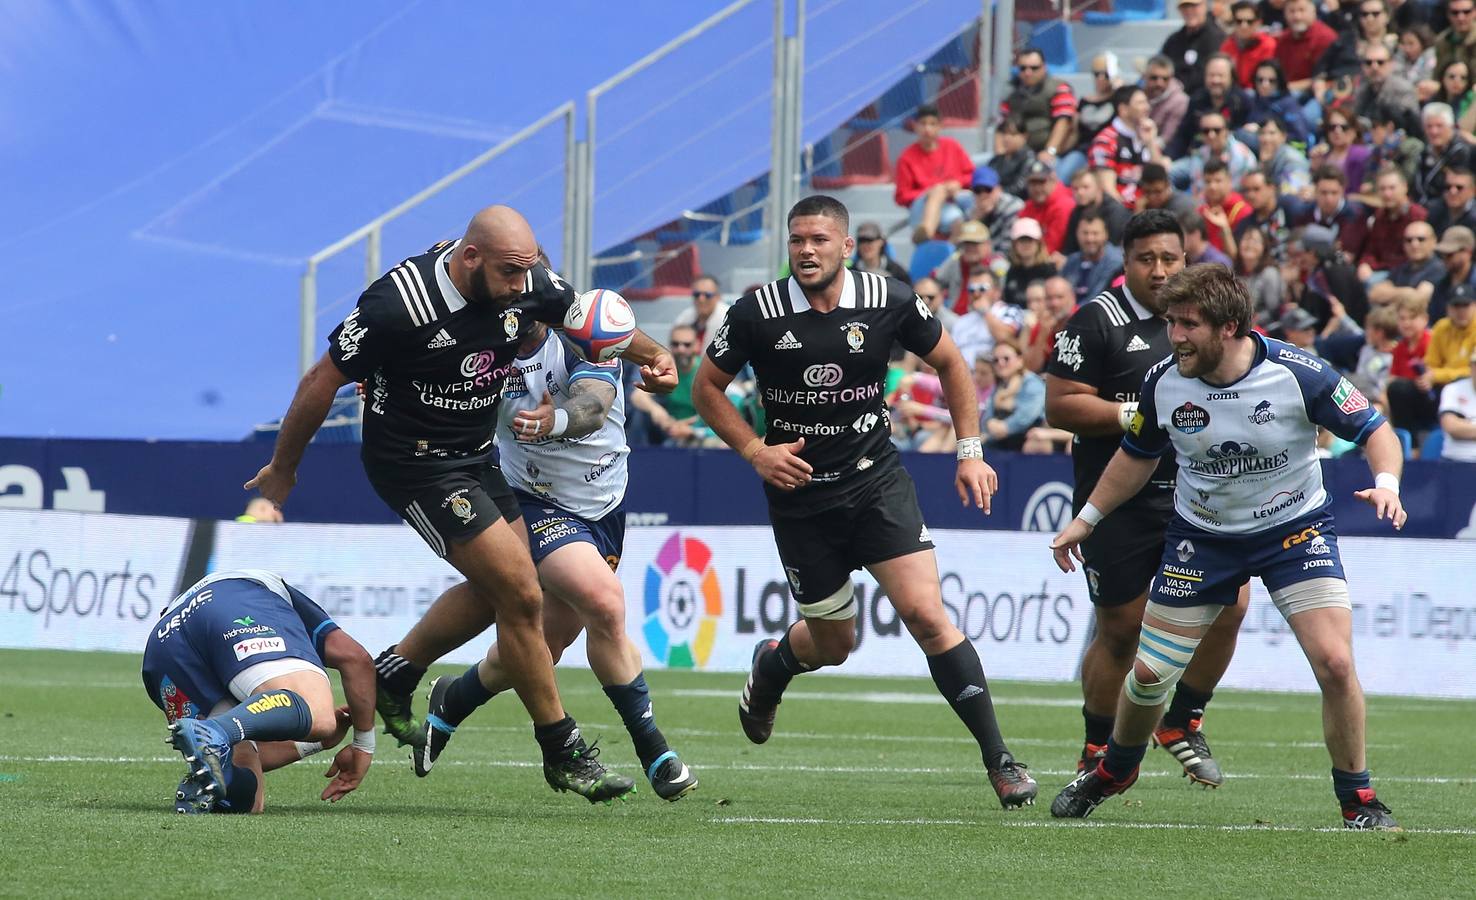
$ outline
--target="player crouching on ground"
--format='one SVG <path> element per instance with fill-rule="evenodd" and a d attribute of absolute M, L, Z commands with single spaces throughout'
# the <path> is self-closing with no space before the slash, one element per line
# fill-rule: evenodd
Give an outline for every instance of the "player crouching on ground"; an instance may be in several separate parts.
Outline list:
<path fill-rule="evenodd" d="M 337 753 L 325 777 L 332 779 L 320 798 L 334 802 L 356 789 L 367 772 L 374 753 L 375 673 L 371 656 L 310 599 L 272 573 L 260 570 L 229 570 L 207 576 L 166 606 L 146 645 L 141 675 L 151 700 L 164 711 L 171 728 L 167 741 L 183 755 L 190 769 L 176 792 L 177 813 L 260 812 L 263 807 L 262 774 L 339 744 L 352 723 L 355 739 Z M 336 709 L 325 666 L 339 670 L 348 704 Z"/>
<path fill-rule="evenodd" d="M 1125 683 L 1105 757 L 1070 783 L 1051 804 L 1053 817 L 1086 818 L 1103 800 L 1132 786 L 1164 702 L 1212 624 L 1251 576 L 1260 577 L 1303 649 L 1321 688 L 1325 741 L 1333 762 L 1333 785 L 1346 828 L 1394 830 L 1399 826 L 1373 791 L 1365 754 L 1365 706 L 1353 659 L 1351 604 L 1316 446 L 1318 426 L 1363 446 L 1376 486 L 1355 493 L 1398 529 L 1406 519 L 1398 494 L 1403 451 L 1387 420 L 1332 366 L 1288 344 L 1250 333 L 1254 309 L 1247 289 L 1224 266 L 1194 266 L 1173 277 L 1161 289 L 1175 354 L 1150 369 L 1142 388 L 1139 407 L 1118 450 L 1083 509 L 1051 544 L 1059 567 L 1070 572 L 1095 524 L 1144 487 L 1163 453 L 1174 450 L 1179 464 L 1174 517 L 1166 531 L 1163 559 L 1145 609 L 1137 657 Z"/>
<path fill-rule="evenodd" d="M 703 420 L 762 475 L 777 548 L 802 618 L 779 640 L 760 640 L 739 705 L 740 724 L 751 742 L 768 740 L 783 691 L 794 675 L 844 663 L 856 645 L 853 571 L 864 566 L 876 580 L 925 654 L 937 687 L 980 746 L 990 782 L 1005 809 L 1033 803 L 1038 786 L 1008 750 L 999 727 L 978 653 L 943 607 L 933 542 L 923 521 L 914 485 L 892 443 L 883 387 L 893 342 L 919 355 L 938 372 L 958 440 L 955 487 L 961 500 L 988 513 L 998 478 L 983 459 L 976 394 L 969 367 L 926 303 L 901 281 L 842 267 L 854 249 L 846 207 L 832 197 L 817 195 L 800 200 L 788 213 L 790 278 L 772 282 L 738 300 L 713 338 L 693 386 L 694 403 Z M 724 394 L 728 384 L 747 362 L 753 364 L 769 422 L 765 438 L 758 438 Z"/>

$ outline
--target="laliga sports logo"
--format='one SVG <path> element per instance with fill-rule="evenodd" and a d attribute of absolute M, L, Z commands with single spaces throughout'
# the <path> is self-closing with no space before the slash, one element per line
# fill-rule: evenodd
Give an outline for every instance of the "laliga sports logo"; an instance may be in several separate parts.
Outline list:
<path fill-rule="evenodd" d="M 717 574 L 712 564 L 712 551 L 702 540 L 675 532 L 665 542 L 646 572 L 643 603 L 645 616 L 642 632 L 653 656 L 670 668 L 701 668 L 709 660 L 715 644 L 718 621 L 724 609 Z"/>
<path fill-rule="evenodd" d="M 843 377 L 843 371 L 839 365 L 832 363 L 811 365 L 803 372 L 803 379 L 806 385 L 812 387 L 832 387 L 840 383 Z"/>

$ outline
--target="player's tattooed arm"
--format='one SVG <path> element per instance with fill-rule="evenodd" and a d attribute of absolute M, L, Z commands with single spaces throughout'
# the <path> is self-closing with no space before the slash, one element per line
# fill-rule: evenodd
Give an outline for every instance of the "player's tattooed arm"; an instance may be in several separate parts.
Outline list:
<path fill-rule="evenodd" d="M 560 405 L 568 413 L 568 423 L 562 436 L 568 438 L 582 437 L 598 430 L 606 419 L 615 400 L 616 390 L 614 385 L 596 378 L 580 378 L 569 384 L 567 400 Z"/>

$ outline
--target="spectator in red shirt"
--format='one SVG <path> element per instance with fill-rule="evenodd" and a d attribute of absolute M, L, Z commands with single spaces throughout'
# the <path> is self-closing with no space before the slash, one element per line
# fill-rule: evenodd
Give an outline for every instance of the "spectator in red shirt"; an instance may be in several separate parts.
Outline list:
<path fill-rule="evenodd" d="M 1129 208 L 1136 204 L 1143 167 L 1151 162 L 1167 166 L 1170 162 L 1161 152 L 1156 124 L 1150 116 L 1150 106 L 1143 88 L 1131 85 L 1118 88 L 1113 97 L 1117 116 L 1094 138 L 1088 154 L 1089 164 L 1096 175 L 1104 194 Z"/>
<path fill-rule="evenodd" d="M 1027 201 L 1019 216 L 1039 221 L 1043 231 L 1043 241 L 1048 255 L 1059 251 L 1065 239 L 1067 224 L 1076 205 L 1072 191 L 1057 180 L 1053 166 L 1045 162 L 1038 161 L 1032 164 L 1027 174 Z"/>
<path fill-rule="evenodd" d="M 1417 296 L 1406 296 L 1399 301 L 1398 320 L 1400 339 L 1393 352 L 1390 374 L 1394 378 L 1417 379 L 1422 373 L 1421 368 L 1430 343 L 1431 333 L 1428 327 L 1428 301 Z"/>
<path fill-rule="evenodd" d="M 1204 165 L 1204 203 L 1196 210 L 1206 223 L 1206 238 L 1213 247 L 1232 260 L 1238 254 L 1233 229 L 1245 218 L 1253 214 L 1250 205 L 1237 193 L 1231 189 L 1231 180 L 1228 166 L 1221 160 L 1212 158 Z"/>
<path fill-rule="evenodd" d="M 1380 172 L 1376 177 L 1376 189 L 1382 205 L 1370 218 L 1370 222 L 1358 260 L 1358 278 L 1366 283 L 1376 272 L 1387 273 L 1406 260 L 1404 237 L 1405 230 L 1410 223 L 1426 220 L 1427 214 L 1423 207 L 1410 201 L 1408 195 L 1408 183 L 1403 173 L 1392 166 Z"/>
<path fill-rule="evenodd" d="M 1337 33 L 1318 19 L 1313 0 L 1287 0 L 1284 11 L 1287 27 L 1277 39 L 1275 58 L 1281 65 L 1291 93 L 1306 92 L 1312 88 L 1315 67 L 1322 55 L 1337 39 Z"/>
<path fill-rule="evenodd" d="M 971 157 L 956 140 L 942 135 L 939 111 L 935 105 L 923 104 L 915 113 L 913 128 L 918 140 L 903 151 L 897 162 L 894 199 L 899 206 L 909 208 L 911 224 L 915 227 L 914 243 L 922 243 L 940 232 L 948 233 L 971 206 L 973 197 L 968 187 L 971 183 L 974 166 Z"/>
<path fill-rule="evenodd" d="M 1237 81 L 1241 88 L 1249 90 L 1254 88 L 1254 75 L 1256 67 L 1262 62 L 1274 59 L 1276 55 L 1277 40 L 1263 30 L 1260 14 L 1256 3 L 1251 0 L 1238 0 L 1232 7 L 1234 30 L 1221 47 L 1220 52 L 1230 57 L 1234 63 Z"/>

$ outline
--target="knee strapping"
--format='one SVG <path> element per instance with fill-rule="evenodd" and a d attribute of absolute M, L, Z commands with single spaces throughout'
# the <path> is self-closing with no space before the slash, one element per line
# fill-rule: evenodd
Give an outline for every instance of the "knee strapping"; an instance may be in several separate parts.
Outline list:
<path fill-rule="evenodd" d="M 829 620 L 844 620 L 856 617 L 856 606 L 854 600 L 854 583 L 848 580 L 841 588 L 831 595 L 814 603 L 798 604 L 799 613 L 806 618 Z"/>
<path fill-rule="evenodd" d="M 1126 691 L 1129 700 L 1137 705 L 1152 707 L 1161 705 L 1182 676 L 1201 639 L 1174 634 L 1144 623 L 1141 629 L 1135 664 L 1126 681 Z M 1157 676 L 1150 682 L 1145 682 L 1138 677 L 1139 663 Z"/>

